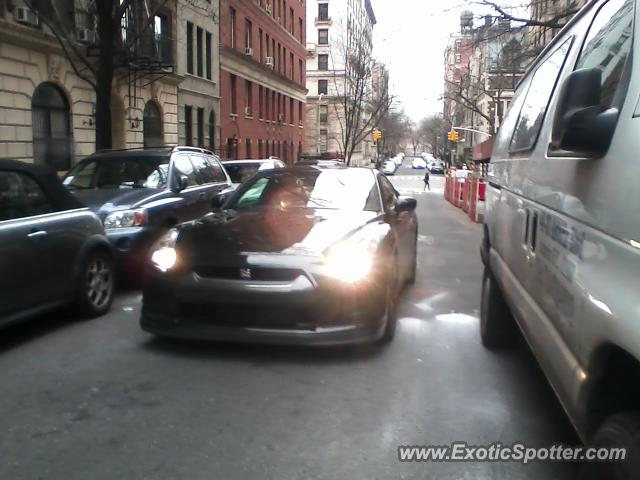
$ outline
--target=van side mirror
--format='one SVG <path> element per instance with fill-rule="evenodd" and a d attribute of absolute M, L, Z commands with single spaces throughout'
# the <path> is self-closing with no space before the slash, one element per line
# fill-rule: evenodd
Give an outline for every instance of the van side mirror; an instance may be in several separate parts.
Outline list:
<path fill-rule="evenodd" d="M 396 213 L 406 212 L 415 210 L 417 206 L 417 201 L 415 198 L 404 196 L 400 196 L 396 204 L 395 209 Z"/>
<path fill-rule="evenodd" d="M 221 209 L 226 201 L 227 199 L 227 194 L 221 192 L 213 197 L 211 201 L 211 207 L 215 210 Z"/>
<path fill-rule="evenodd" d="M 551 143 L 554 148 L 574 152 L 588 156 L 601 157 L 607 152 L 613 137 L 619 114 L 618 108 L 610 108 L 603 111 L 600 102 L 602 87 L 602 72 L 599 68 L 579 69 L 569 75 L 562 86 L 555 115 Z"/>

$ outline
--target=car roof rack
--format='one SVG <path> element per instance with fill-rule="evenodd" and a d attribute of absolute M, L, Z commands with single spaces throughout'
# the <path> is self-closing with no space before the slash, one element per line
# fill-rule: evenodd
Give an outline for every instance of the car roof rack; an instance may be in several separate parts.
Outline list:
<path fill-rule="evenodd" d="M 203 148 L 199 147 L 187 146 L 175 146 L 177 147 L 173 147 L 172 152 L 180 151 L 189 152 L 193 152 L 202 153 L 215 156 L 214 152 L 210 150 Z"/>

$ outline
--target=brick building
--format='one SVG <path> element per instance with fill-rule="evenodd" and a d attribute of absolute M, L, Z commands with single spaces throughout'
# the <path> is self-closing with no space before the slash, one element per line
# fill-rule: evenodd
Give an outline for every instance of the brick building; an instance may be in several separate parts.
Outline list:
<path fill-rule="evenodd" d="M 305 0 L 220 0 L 220 50 L 221 132 L 220 147 L 224 157 L 238 159 L 276 156 L 288 163 L 293 163 L 304 150 L 305 99 L 307 90 L 305 84 L 306 58 L 305 43 L 306 9 Z"/>

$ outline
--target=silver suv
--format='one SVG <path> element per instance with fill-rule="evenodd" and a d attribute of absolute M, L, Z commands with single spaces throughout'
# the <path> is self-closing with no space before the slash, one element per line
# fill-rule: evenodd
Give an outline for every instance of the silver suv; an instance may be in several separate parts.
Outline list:
<path fill-rule="evenodd" d="M 638 30 L 637 0 L 599 0 L 589 2 L 542 53 L 522 80 L 497 137 L 490 167 L 484 238 L 481 251 L 485 267 L 481 315 L 481 341 L 491 349 L 511 344 L 518 325 L 582 439 L 591 444 L 624 444 L 631 448 L 630 461 L 603 466 L 595 478 L 640 478 L 640 286 L 640 187 L 640 102 L 640 51 L 632 46 Z"/>

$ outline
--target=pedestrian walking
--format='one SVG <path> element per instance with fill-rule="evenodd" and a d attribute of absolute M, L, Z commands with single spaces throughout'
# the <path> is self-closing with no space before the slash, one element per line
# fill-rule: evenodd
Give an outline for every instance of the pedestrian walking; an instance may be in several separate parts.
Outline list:
<path fill-rule="evenodd" d="M 427 172 L 426 170 L 425 175 L 423 180 L 425 184 L 425 189 L 424 187 L 425 192 L 428 188 L 430 192 L 430 176 L 428 170 Z"/>

